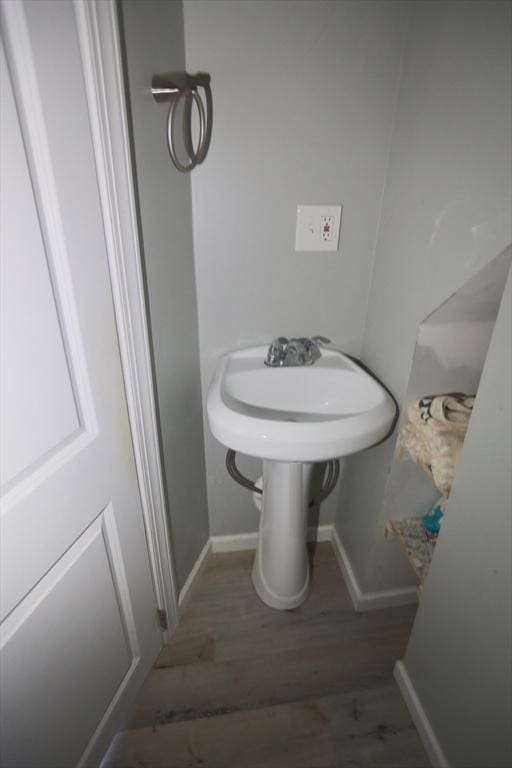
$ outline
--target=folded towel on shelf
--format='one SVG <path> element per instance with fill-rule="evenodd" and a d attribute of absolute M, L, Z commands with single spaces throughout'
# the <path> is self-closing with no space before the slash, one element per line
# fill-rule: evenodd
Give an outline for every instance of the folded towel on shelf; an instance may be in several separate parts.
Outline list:
<path fill-rule="evenodd" d="M 413 404 L 412 415 L 414 419 L 419 418 L 422 424 L 428 424 L 434 429 L 442 431 L 449 431 L 466 432 L 473 407 L 475 396 L 461 393 L 451 393 L 449 394 L 425 396 Z M 409 411 L 407 415 L 411 418 Z"/>
<path fill-rule="evenodd" d="M 425 396 L 409 404 L 407 409 L 408 421 L 401 431 L 398 444 L 400 457 L 406 450 L 414 461 L 427 465 L 430 469 L 435 485 L 445 497 L 449 495 L 472 410 L 475 396 L 458 393 L 444 394 Z"/>

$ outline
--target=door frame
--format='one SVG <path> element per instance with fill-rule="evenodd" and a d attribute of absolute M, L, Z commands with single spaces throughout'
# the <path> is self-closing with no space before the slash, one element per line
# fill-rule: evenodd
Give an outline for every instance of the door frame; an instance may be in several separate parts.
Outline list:
<path fill-rule="evenodd" d="M 157 608 L 165 613 L 162 628 L 165 643 L 178 623 L 178 593 L 161 458 L 153 375 L 152 357 L 147 316 L 130 142 L 124 86 L 121 45 L 115 0 L 73 0 L 78 30 L 105 234 L 115 314 L 132 439 Z"/>

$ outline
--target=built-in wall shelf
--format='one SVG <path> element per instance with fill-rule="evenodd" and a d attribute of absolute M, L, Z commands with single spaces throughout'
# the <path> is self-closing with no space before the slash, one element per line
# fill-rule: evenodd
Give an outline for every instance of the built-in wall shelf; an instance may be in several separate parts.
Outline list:
<path fill-rule="evenodd" d="M 415 461 L 414 463 L 419 466 L 431 481 L 434 482 L 434 479 L 432 471 L 431 466 L 425 462 L 421 461 Z M 408 453 L 402 445 L 398 450 L 397 455 L 399 460 L 403 460 Z"/>
<path fill-rule="evenodd" d="M 395 536 L 403 553 L 412 567 L 420 583 L 418 589 L 418 597 L 420 597 L 434 551 L 436 540 L 427 538 L 422 523 L 422 517 L 415 517 L 399 520 L 389 520 L 386 525 L 384 533 L 386 538 L 391 534 Z"/>
<path fill-rule="evenodd" d="M 402 440 L 398 441 L 386 486 L 383 508 L 383 520 L 388 520 L 384 534 L 394 536 L 419 581 L 418 595 L 421 595 L 435 547 L 435 540 L 429 540 L 421 523 L 424 516 L 438 505 L 444 510 L 461 448 L 452 440 L 430 442 L 426 437 L 423 446 L 422 421 L 424 416 L 419 407 L 420 400 L 445 393 L 466 393 L 468 397 L 476 395 L 511 263 L 511 250 L 509 246 L 453 291 L 420 322 L 408 384 L 398 428 L 400 434 L 410 424 L 419 433 L 417 445 L 412 439 L 410 445 L 413 450 L 406 461 L 407 449 Z M 396 558 L 396 548 L 379 548 L 377 556 L 383 559 L 377 566 L 385 568 L 387 559 Z M 439 457 L 448 456 L 447 451 L 453 451 L 445 466 L 441 460 L 443 472 L 439 471 Z M 430 455 L 433 461 L 433 469 L 427 461 L 419 461 Z"/>

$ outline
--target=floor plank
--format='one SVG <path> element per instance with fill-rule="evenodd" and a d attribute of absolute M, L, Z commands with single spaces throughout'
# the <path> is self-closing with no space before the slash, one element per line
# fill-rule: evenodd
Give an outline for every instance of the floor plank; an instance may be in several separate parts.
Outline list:
<path fill-rule="evenodd" d="M 108 768 L 180 768 L 187 766 L 214 768 L 327 768 L 379 766 L 419 768 L 430 765 L 391 674 L 395 660 L 402 657 L 415 613 L 413 606 L 355 614 L 329 542 L 313 547 L 313 574 L 311 594 L 303 606 L 292 611 L 274 611 L 263 604 L 255 594 L 250 577 L 254 553 L 247 552 L 212 555 L 197 584 L 171 643 L 164 649 L 138 697 L 125 730 L 118 735 L 109 756 Z"/>
<path fill-rule="evenodd" d="M 129 731 L 122 739 L 113 765 L 129 768 L 181 768 L 185 766 L 208 766 L 212 768 L 231 766 L 241 768 L 328 768 L 342 766 L 388 766 L 392 768 L 421 768 L 427 764 L 418 743 L 418 739 L 404 705 L 394 687 L 389 685 L 381 688 L 302 701 L 186 721 L 170 725 L 157 726 Z"/>

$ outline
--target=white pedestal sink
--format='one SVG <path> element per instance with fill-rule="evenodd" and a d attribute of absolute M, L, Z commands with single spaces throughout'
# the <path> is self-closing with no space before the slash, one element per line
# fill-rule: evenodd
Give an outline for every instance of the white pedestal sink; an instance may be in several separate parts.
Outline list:
<path fill-rule="evenodd" d="M 263 459 L 263 497 L 259 538 L 253 571 L 253 581 L 260 598 L 273 608 L 286 609 L 297 607 L 307 596 L 310 578 L 306 547 L 307 509 L 312 464 L 358 452 L 380 441 L 389 431 L 396 413 L 395 403 L 382 386 L 348 357 L 333 349 L 322 349 L 322 356 L 311 366 L 269 367 L 264 364 L 267 348 L 259 345 L 229 353 L 219 360 L 208 391 L 207 408 L 210 430 L 225 447 Z"/>

